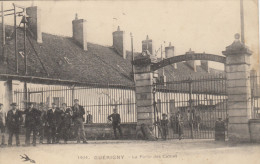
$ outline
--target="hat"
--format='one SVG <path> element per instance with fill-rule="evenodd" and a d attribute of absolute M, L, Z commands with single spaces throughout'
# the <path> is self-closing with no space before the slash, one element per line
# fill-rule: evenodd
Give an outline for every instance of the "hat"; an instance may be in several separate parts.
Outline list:
<path fill-rule="evenodd" d="M 38 104 L 40 105 L 38 106 L 44 106 L 44 103 L 42 102 Z"/>
<path fill-rule="evenodd" d="M 74 99 L 74 101 L 80 101 L 78 99 Z"/>
<path fill-rule="evenodd" d="M 167 116 L 167 114 L 163 113 L 162 116 Z"/>
<path fill-rule="evenodd" d="M 66 103 L 62 103 L 62 105 L 68 105 Z"/>
<path fill-rule="evenodd" d="M 53 102 L 52 105 L 56 105 L 57 104 Z"/>
<path fill-rule="evenodd" d="M 11 103 L 10 106 L 17 106 L 17 104 L 15 103 Z"/>
<path fill-rule="evenodd" d="M 0 102 L 0 106 L 3 106 L 2 102 L 1 104 Z"/>

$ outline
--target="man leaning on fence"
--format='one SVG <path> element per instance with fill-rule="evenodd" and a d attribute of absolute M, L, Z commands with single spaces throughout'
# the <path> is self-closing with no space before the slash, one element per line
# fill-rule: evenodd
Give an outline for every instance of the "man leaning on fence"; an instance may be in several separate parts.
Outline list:
<path fill-rule="evenodd" d="M 73 118 L 75 129 L 77 136 L 77 143 L 80 143 L 80 139 L 84 140 L 83 141 L 83 143 L 87 143 L 85 135 L 84 128 L 83 115 L 85 114 L 85 110 L 84 110 L 83 106 L 79 105 L 79 100 L 77 99 L 74 100 L 74 105 L 72 107 L 73 114 Z"/>

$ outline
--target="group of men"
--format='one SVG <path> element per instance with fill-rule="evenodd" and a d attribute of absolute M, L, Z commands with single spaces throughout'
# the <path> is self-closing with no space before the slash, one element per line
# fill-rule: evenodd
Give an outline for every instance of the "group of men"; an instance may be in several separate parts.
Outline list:
<path fill-rule="evenodd" d="M 171 115 L 170 119 L 170 123 L 167 117 L 167 114 L 163 113 L 162 116 L 162 118 L 159 123 L 159 129 L 161 133 L 162 139 L 166 140 L 167 139 L 168 131 L 168 127 L 169 129 L 168 125 L 170 124 L 170 125 L 173 130 L 173 132 L 178 134 L 179 136 L 179 140 L 183 139 L 183 118 L 179 110 L 175 115 Z"/>
<path fill-rule="evenodd" d="M 168 133 L 168 124 L 170 124 L 170 126 L 173 130 L 173 134 L 174 133 L 179 135 L 179 140 L 183 139 L 184 120 L 183 115 L 180 111 L 175 112 L 177 113 L 171 114 L 170 119 L 169 121 L 167 118 L 167 114 L 163 113 L 162 115 L 162 119 L 160 121 L 159 126 L 161 133 L 162 139 L 166 140 Z M 199 132 L 200 131 L 200 127 L 201 119 L 200 115 L 193 110 L 191 113 L 188 109 L 187 117 L 187 121 L 188 125 L 191 130 L 195 130 Z"/>
<path fill-rule="evenodd" d="M 16 138 L 16 145 L 19 146 L 20 142 L 19 137 L 20 127 L 23 122 L 23 115 L 25 115 L 25 145 L 28 146 L 30 145 L 30 138 L 31 132 L 33 135 L 33 140 L 32 142 L 33 146 L 36 146 L 36 136 L 38 132 L 40 136 L 40 143 L 43 143 L 44 135 L 45 137 L 47 132 L 47 143 L 51 144 L 59 143 L 60 139 L 64 139 L 64 143 L 67 143 L 70 133 L 72 122 L 74 125 L 75 132 L 77 135 L 77 143 L 80 143 L 80 140 L 83 140 L 83 143 L 87 143 L 84 131 L 84 124 L 83 117 L 85 113 L 83 106 L 79 105 L 79 100 L 75 98 L 74 105 L 70 108 L 68 108 L 66 103 L 62 103 L 62 107 L 58 108 L 56 104 L 52 103 L 51 109 L 47 110 L 42 102 L 39 106 L 39 109 L 34 108 L 33 103 L 29 102 L 28 104 L 28 108 L 23 111 L 17 110 L 17 104 L 15 103 L 10 104 L 11 108 L 7 113 L 6 119 L 5 114 L 2 108 L 4 104 L 0 104 L 0 127 L 2 138 L 2 145 L 6 144 L 5 143 L 4 132 L 5 134 L 5 125 L 8 129 L 9 137 L 8 141 L 8 145 L 11 146 L 12 142 L 13 134 Z"/>

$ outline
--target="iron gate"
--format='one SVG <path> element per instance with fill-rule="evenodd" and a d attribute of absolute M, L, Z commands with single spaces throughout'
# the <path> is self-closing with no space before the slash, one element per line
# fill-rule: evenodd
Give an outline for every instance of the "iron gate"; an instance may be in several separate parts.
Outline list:
<path fill-rule="evenodd" d="M 215 132 L 215 123 L 218 118 L 220 118 L 225 122 L 226 128 L 226 137 L 227 135 L 227 129 L 228 119 L 227 106 L 226 83 L 226 79 L 224 75 L 220 74 L 220 75 L 197 77 L 180 78 L 174 81 L 170 82 L 163 82 L 157 81 L 154 85 L 154 109 L 155 115 L 157 137 L 161 139 L 162 133 L 160 126 L 160 122 L 162 118 L 162 114 L 167 114 L 167 118 L 169 122 L 168 126 L 167 137 L 173 139 L 178 138 L 178 129 L 176 117 L 177 112 L 179 111 L 182 117 L 183 125 L 183 137 L 187 139 L 213 139 Z"/>
<path fill-rule="evenodd" d="M 14 91 L 13 98 L 14 102 L 16 102 L 20 110 L 24 110 L 26 106 L 26 101 L 32 101 L 37 109 L 40 103 L 43 103 L 46 109 L 51 108 L 51 103 L 55 103 L 60 108 L 62 103 L 66 103 L 70 108 L 73 104 L 73 99 L 79 99 L 80 103 L 84 108 L 86 112 L 84 117 L 85 119 L 88 113 L 92 116 L 92 123 L 107 123 L 107 116 L 113 113 L 113 107 L 117 106 L 119 114 L 121 115 L 121 119 L 122 123 L 130 123 L 137 122 L 136 112 L 135 93 L 134 86 L 126 86 L 118 85 L 116 86 L 107 84 L 101 85 L 97 84 L 93 84 L 88 86 L 74 86 L 48 85 L 29 85 L 27 91 L 25 91 L 22 89 L 18 89 Z"/>

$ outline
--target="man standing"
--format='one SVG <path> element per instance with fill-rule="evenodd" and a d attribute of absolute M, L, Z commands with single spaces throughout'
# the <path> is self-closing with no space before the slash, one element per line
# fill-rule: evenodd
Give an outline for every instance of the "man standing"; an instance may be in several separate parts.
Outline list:
<path fill-rule="evenodd" d="M 28 107 L 24 112 L 25 116 L 26 114 L 25 121 L 26 134 L 26 138 L 25 142 L 26 146 L 30 146 L 30 137 L 32 131 L 33 133 L 33 146 L 36 146 L 36 139 L 38 123 L 39 123 L 38 120 L 40 119 L 40 115 L 41 115 L 40 111 L 35 108 L 33 108 L 33 103 L 31 102 L 28 103 Z"/>
<path fill-rule="evenodd" d="M 73 119 L 75 127 L 75 130 L 77 134 L 77 143 L 80 143 L 80 138 L 84 139 L 83 140 L 83 143 L 87 143 L 85 136 L 84 128 L 83 117 L 84 113 L 85 115 L 85 111 L 83 107 L 84 106 L 79 105 L 79 101 L 80 100 L 76 99 L 74 100 L 74 104 L 72 108 L 73 114 Z"/>
<path fill-rule="evenodd" d="M 58 135 L 59 135 L 57 130 L 61 122 L 61 113 L 59 109 L 60 108 L 57 108 L 55 103 L 52 103 L 52 108 L 47 111 L 47 122 L 49 129 L 49 134 L 47 138 L 47 142 L 48 144 L 52 143 L 52 144 L 58 143 L 58 139 L 57 141 Z M 52 142 L 51 141 L 52 139 Z"/>
<path fill-rule="evenodd" d="M 72 117 L 73 113 L 71 109 L 69 108 L 67 108 L 67 104 L 66 103 L 62 103 L 61 114 L 62 118 L 62 122 L 60 128 L 60 130 L 59 130 L 61 133 L 60 138 L 61 136 L 64 140 L 64 143 L 67 144 L 68 138 L 69 140 L 71 125 L 72 121 Z"/>
<path fill-rule="evenodd" d="M 3 105 L 4 104 L 0 103 L 0 129 L 1 133 L 0 133 L 2 137 L 1 147 L 2 146 L 6 145 L 5 144 L 5 118 L 6 116 L 4 111 L 3 110 Z"/>
<path fill-rule="evenodd" d="M 167 114 L 163 113 L 162 116 L 163 118 L 160 123 L 162 131 L 162 139 L 166 140 L 168 132 L 168 122 L 169 122 L 167 118 Z"/>
<path fill-rule="evenodd" d="M 17 105 L 16 103 L 12 103 L 11 105 L 10 103 L 11 108 L 12 109 L 8 111 L 7 116 L 7 126 L 9 133 L 8 146 L 12 146 L 12 138 L 14 134 L 16 138 L 16 146 L 20 146 L 19 135 L 20 125 L 21 125 L 23 121 L 22 112 L 18 110 L 17 109 Z"/>
<path fill-rule="evenodd" d="M 110 122 L 112 117 L 112 124 L 114 133 L 115 139 L 119 139 L 118 138 L 116 130 L 117 128 L 120 134 L 121 139 L 123 135 L 122 134 L 121 128 L 120 126 L 121 120 L 120 116 L 117 112 L 117 108 L 116 106 L 113 110 L 114 113 L 108 116 L 108 119 Z"/>
<path fill-rule="evenodd" d="M 177 124 L 179 137 L 179 140 L 183 139 L 183 118 L 181 113 L 180 112 L 179 110 L 176 115 Z"/>
<path fill-rule="evenodd" d="M 43 142 L 44 136 L 48 131 L 47 127 L 48 128 L 46 124 L 47 122 L 47 114 L 45 106 L 44 108 L 44 103 L 40 103 L 39 106 L 39 110 L 41 113 L 41 115 L 39 121 L 39 127 L 38 127 L 40 139 L 40 144 L 44 143 Z"/>

